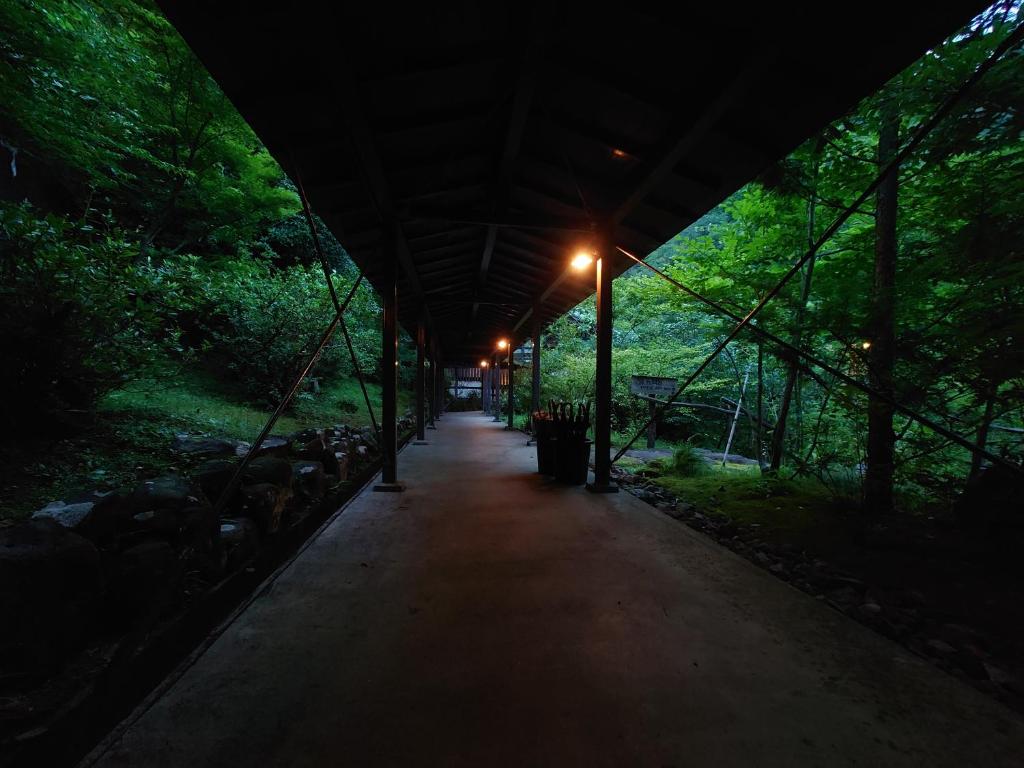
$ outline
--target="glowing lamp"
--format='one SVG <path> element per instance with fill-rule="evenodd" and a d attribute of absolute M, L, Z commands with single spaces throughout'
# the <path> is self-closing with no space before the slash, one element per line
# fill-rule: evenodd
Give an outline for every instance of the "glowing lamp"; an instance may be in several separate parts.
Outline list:
<path fill-rule="evenodd" d="M 500 339 L 502 340 L 499 340 L 497 345 L 499 349 L 505 349 L 508 345 L 508 341 L 504 339 Z"/>
<path fill-rule="evenodd" d="M 481 368 L 487 368 L 489 364 L 487 360 L 482 360 L 480 364 Z"/>
<path fill-rule="evenodd" d="M 861 345 L 862 349 L 866 350 L 870 349 L 871 345 L 871 341 L 863 341 Z"/>
<path fill-rule="evenodd" d="M 582 251 L 574 256 L 571 262 L 571 267 L 577 271 L 583 271 L 593 264 L 593 256 L 589 253 Z"/>

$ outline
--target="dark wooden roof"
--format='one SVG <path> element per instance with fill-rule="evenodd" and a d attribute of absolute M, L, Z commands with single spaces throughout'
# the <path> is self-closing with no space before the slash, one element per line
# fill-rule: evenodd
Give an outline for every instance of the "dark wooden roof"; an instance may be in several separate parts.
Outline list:
<path fill-rule="evenodd" d="M 525 335 L 533 306 L 547 323 L 593 292 L 592 279 L 564 271 L 574 248 L 585 243 L 594 220 L 616 222 L 615 242 L 645 256 L 856 103 L 980 10 L 979 2 L 871 2 L 856 4 L 763 3 L 759 4 L 631 2 L 604 11 L 600 4 L 451 2 L 410 5 L 368 2 L 327 13 L 297 4 L 166 2 L 169 17 L 285 169 L 299 170 L 313 206 L 373 282 L 380 281 L 389 257 L 398 259 L 400 320 L 411 329 L 422 308 L 448 360 L 474 361 L 502 335 Z"/>

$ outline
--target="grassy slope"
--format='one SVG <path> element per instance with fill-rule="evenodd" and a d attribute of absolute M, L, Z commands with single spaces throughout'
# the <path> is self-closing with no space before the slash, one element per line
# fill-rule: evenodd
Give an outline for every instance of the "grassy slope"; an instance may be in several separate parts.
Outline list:
<path fill-rule="evenodd" d="M 190 463 L 170 449 L 176 434 L 184 432 L 253 441 L 272 411 L 241 403 L 216 389 L 208 378 L 192 373 L 184 373 L 167 382 L 139 382 L 112 394 L 102 402 L 91 426 L 75 436 L 45 439 L 3 460 L 0 470 L 0 519 L 24 517 L 47 503 L 80 491 L 114 489 L 164 472 L 186 470 Z M 357 380 L 341 379 L 313 399 L 301 399 L 294 410 L 280 418 L 273 432 L 283 435 L 306 427 L 344 423 L 358 427 L 370 424 Z M 369 396 L 379 419 L 380 387 L 368 383 Z M 410 402 L 410 394 L 400 390 L 399 413 L 403 412 Z M 355 411 L 343 412 L 339 400 L 356 406 Z"/>

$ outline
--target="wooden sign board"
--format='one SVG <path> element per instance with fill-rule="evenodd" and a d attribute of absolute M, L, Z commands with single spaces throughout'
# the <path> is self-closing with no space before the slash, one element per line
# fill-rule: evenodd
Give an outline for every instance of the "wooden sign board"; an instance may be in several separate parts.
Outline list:
<path fill-rule="evenodd" d="M 632 394 L 658 398 L 669 398 L 678 390 L 678 382 L 676 378 L 659 377 L 632 375 L 630 390 Z"/>

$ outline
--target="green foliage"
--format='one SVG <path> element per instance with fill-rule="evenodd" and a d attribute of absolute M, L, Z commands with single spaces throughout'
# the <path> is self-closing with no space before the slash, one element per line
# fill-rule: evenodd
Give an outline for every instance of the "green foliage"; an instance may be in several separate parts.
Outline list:
<path fill-rule="evenodd" d="M 175 332 L 164 324 L 167 317 L 162 298 L 163 273 L 140 254 L 139 247 L 107 218 L 100 227 L 51 215 L 40 217 L 27 205 L 0 205 L 0 354 L 6 367 L 0 401 L 5 423 L 19 429 L 46 422 L 56 415 L 90 409 L 100 396 L 136 378 L 155 375 L 169 354 L 182 355 Z"/>
<path fill-rule="evenodd" d="M 141 231 L 143 245 L 163 245 L 178 250 L 196 244 L 231 251 L 239 240 L 251 238 L 266 225 L 297 209 L 297 198 L 275 162 L 166 19 L 147 1 L 37 3 L 14 0 L 0 5 L 0 26 L 6 31 L 0 43 L 0 136 L 6 144 L 40 160 L 55 183 L 72 192 L 75 216 L 96 206 L 115 211 L 119 221 Z"/>
<path fill-rule="evenodd" d="M 1024 54 L 1018 48 L 989 73 L 899 171 L 896 398 L 973 440 L 984 422 L 1024 425 L 1024 232 L 1024 119 L 1018 105 L 1024 102 Z M 675 279 L 736 314 L 745 316 L 879 170 L 875 159 L 881 98 L 895 97 L 899 103 L 903 141 L 980 64 L 1019 21 L 1016 5 L 998 3 L 839 121 L 654 253 L 649 260 Z M 756 319 L 760 326 L 809 350 L 856 380 L 868 380 L 869 309 L 873 299 L 875 213 L 869 200 L 818 252 L 812 271 L 794 277 Z M 631 436 L 647 418 L 647 404 L 628 393 L 630 373 L 686 378 L 735 323 L 637 266 L 614 283 L 613 428 Z M 674 409 L 659 422 L 659 436 L 721 451 L 745 372 L 751 373 L 732 451 L 755 458 L 768 446 L 770 426 L 776 423 L 792 360 L 770 344 L 763 344 L 763 376 L 757 380 L 757 337 L 744 333 L 688 388 L 680 400 L 710 407 Z M 859 497 L 865 453 L 867 396 L 812 367 L 799 372 L 783 440 L 783 476 L 813 476 L 838 497 Z M 906 509 L 917 508 L 911 497 L 941 502 L 958 493 L 967 474 L 971 455 L 929 430 L 898 417 L 896 481 Z M 592 395 L 594 303 L 590 299 L 550 326 L 543 389 L 558 396 Z M 1010 432 L 992 429 L 987 436 L 988 449 L 1021 459 L 1022 444 Z M 760 388 L 766 430 L 759 436 L 753 417 Z M 810 293 L 805 307 L 801 288 L 806 276 Z"/>
<path fill-rule="evenodd" d="M 205 260 L 193 255 L 143 255 L 139 244 L 107 219 L 103 229 L 51 215 L 40 218 L 28 205 L 0 206 L 0 267 L 7 278 L 0 290 L 0 338 L 13 374 L 6 378 L 12 423 L 91 408 L 102 395 L 132 381 L 196 363 L 215 373 L 227 390 L 263 406 L 275 406 L 310 356 L 334 310 L 320 268 L 297 265 L 279 270 L 264 259 L 247 256 Z M 379 348 L 379 308 L 370 288 L 359 287 L 345 317 L 361 369 L 374 372 Z M 354 373 L 339 331 L 320 356 L 312 372 L 317 377 L 347 376 Z M 336 277 L 336 289 L 344 295 L 350 285 Z M 305 391 L 298 402 L 313 398 Z"/>
<path fill-rule="evenodd" d="M 708 471 L 708 464 L 702 455 L 696 451 L 690 443 L 684 442 L 677 446 L 673 453 L 671 469 L 672 473 L 680 477 L 692 477 L 704 474 Z"/>
<path fill-rule="evenodd" d="M 191 326 L 187 339 L 208 369 L 222 372 L 250 401 L 272 406 L 282 399 L 315 348 L 334 311 L 320 268 L 295 266 L 280 271 L 264 261 L 252 258 L 224 260 L 213 267 L 192 256 L 169 259 L 164 266 L 174 278 L 189 285 L 188 295 L 180 308 L 182 319 Z M 361 290 L 353 301 L 347 322 L 360 329 L 353 340 L 365 364 L 379 345 L 374 343 L 373 333 L 376 305 L 368 290 Z M 337 334 L 319 357 L 312 374 L 327 377 L 348 371 L 348 356 Z M 344 293 L 346 285 L 336 279 L 337 291 Z"/>

